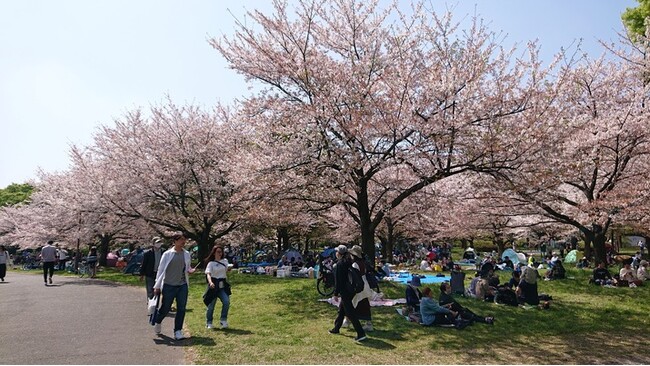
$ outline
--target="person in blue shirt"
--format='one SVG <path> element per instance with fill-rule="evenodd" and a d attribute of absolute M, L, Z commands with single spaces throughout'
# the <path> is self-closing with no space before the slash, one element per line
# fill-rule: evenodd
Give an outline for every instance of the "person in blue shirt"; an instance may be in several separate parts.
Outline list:
<path fill-rule="evenodd" d="M 460 329 L 466 327 L 469 323 L 468 321 L 457 319 L 458 315 L 458 312 L 450 310 L 451 304 L 442 307 L 432 296 L 432 291 L 429 287 L 425 287 L 422 293 L 423 296 L 420 303 L 421 324 L 427 326 L 435 325 L 448 326 L 454 326 Z"/>

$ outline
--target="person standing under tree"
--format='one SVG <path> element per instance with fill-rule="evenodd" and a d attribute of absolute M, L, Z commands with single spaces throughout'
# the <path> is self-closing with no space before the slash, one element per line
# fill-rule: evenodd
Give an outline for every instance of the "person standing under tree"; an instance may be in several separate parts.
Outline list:
<path fill-rule="evenodd" d="M 183 248 L 187 240 L 183 233 L 178 232 L 172 236 L 173 242 L 173 247 L 163 253 L 158 267 L 156 280 L 154 286 L 154 295 L 158 295 L 162 293 L 162 304 L 157 317 L 155 321 L 154 330 L 157 335 L 162 334 L 162 328 L 161 324 L 171 309 L 172 304 L 176 299 L 176 304 L 177 310 L 175 315 L 174 328 L 174 339 L 181 340 L 186 338 L 182 332 L 188 296 L 189 274 L 194 273 L 194 268 L 191 267 L 191 257 L 189 252 Z"/>
<path fill-rule="evenodd" d="M 143 253 L 143 261 L 140 270 L 140 282 L 144 277 L 145 282 L 147 297 L 149 299 L 153 298 L 154 294 L 153 289 L 157 273 L 157 271 L 162 255 L 162 239 L 158 237 L 154 237 L 152 240 L 152 247 Z"/>
<path fill-rule="evenodd" d="M 43 264 L 43 273 L 45 286 L 49 285 L 48 284 L 48 271 L 49 273 L 49 284 L 52 284 L 52 279 L 55 265 L 57 261 L 57 250 L 53 243 L 52 239 L 41 249 L 41 257 Z"/>
<path fill-rule="evenodd" d="M 224 256 L 224 251 L 222 246 L 215 245 L 208 256 L 203 262 L 207 262 L 205 271 L 208 287 L 206 290 L 212 299 L 207 306 L 206 317 L 206 329 L 213 329 L 213 314 L 217 299 L 221 300 L 222 306 L 220 317 L 220 324 L 221 328 L 227 328 L 228 324 L 227 320 L 230 302 L 229 295 L 229 291 L 226 274 L 230 270 L 228 261 Z"/>
<path fill-rule="evenodd" d="M 9 255 L 4 245 L 0 245 L 0 279 L 3 283 L 6 275 L 7 264 L 9 261 Z"/>
<path fill-rule="evenodd" d="M 356 342 L 360 342 L 367 339 L 366 334 L 356 314 L 352 301 L 354 294 L 348 283 L 348 272 L 353 262 L 352 258 L 345 245 L 339 245 L 336 249 L 337 262 L 334 269 L 335 273 L 335 285 L 334 298 L 340 297 L 340 303 L 337 316 L 334 323 L 334 327 L 328 332 L 332 334 L 338 334 L 343 323 L 344 317 L 348 317 L 354 328 L 357 333 Z"/>
<path fill-rule="evenodd" d="M 60 248 L 57 244 L 58 252 L 58 261 L 59 259 L 58 268 L 60 270 L 65 270 L 65 265 L 68 258 L 68 253 L 66 249 L 64 248 Z"/>

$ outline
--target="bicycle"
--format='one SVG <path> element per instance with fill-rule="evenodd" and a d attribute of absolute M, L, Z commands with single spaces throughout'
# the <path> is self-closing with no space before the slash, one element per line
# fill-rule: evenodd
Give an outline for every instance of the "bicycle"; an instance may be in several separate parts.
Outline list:
<path fill-rule="evenodd" d="M 90 276 L 92 279 L 93 271 L 93 266 L 96 265 L 96 262 L 89 262 L 85 260 L 83 260 L 80 264 L 78 271 L 79 277 L 82 278 L 85 276 Z"/>
<path fill-rule="evenodd" d="M 323 296 L 330 296 L 334 293 L 335 287 L 335 280 L 333 270 L 325 268 L 320 268 L 317 283 L 317 291 Z"/>
<path fill-rule="evenodd" d="M 28 270 L 37 269 L 41 268 L 41 264 L 40 261 L 35 260 L 31 259 L 28 259 L 23 263 L 22 268 L 24 270 Z"/>

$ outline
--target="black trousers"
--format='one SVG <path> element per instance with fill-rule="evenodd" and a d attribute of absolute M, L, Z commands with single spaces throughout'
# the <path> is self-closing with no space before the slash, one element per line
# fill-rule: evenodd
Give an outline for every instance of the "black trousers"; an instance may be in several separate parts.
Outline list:
<path fill-rule="evenodd" d="M 365 332 L 357 316 L 354 308 L 352 302 L 352 298 L 344 297 L 342 295 L 338 311 L 337 317 L 334 323 L 334 330 L 338 331 L 341 327 L 345 316 L 347 316 L 354 328 L 357 333 L 357 337 L 361 337 L 365 336 Z"/>
<path fill-rule="evenodd" d="M 57 262 L 43 262 L 43 271 L 44 281 L 47 282 L 47 278 L 48 272 L 49 270 L 49 277 L 52 278 L 54 271 L 55 263 Z"/>

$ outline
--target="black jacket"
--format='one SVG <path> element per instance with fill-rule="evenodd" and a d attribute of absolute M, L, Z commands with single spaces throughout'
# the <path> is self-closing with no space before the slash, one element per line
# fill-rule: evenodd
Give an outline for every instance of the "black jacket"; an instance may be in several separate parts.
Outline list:
<path fill-rule="evenodd" d="M 352 293 L 349 284 L 348 273 L 349 269 L 352 265 L 352 261 L 349 254 L 346 253 L 343 257 L 337 261 L 335 268 L 335 288 L 334 295 L 352 299 L 355 295 Z"/>
<path fill-rule="evenodd" d="M 155 278 L 157 270 L 154 266 L 155 258 L 153 249 L 147 249 L 143 254 L 143 260 L 142 264 L 140 268 L 140 274 L 148 277 L 153 277 Z M 161 247 L 161 256 L 164 251 Z"/>

